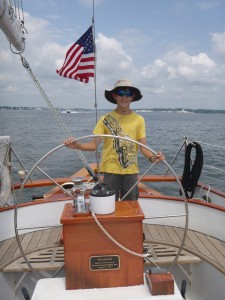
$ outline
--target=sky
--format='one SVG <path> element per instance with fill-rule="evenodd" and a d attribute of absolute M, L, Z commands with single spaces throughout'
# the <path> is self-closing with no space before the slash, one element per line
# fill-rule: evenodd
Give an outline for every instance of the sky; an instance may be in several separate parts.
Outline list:
<path fill-rule="evenodd" d="M 22 54 L 28 62 L 36 78 L 40 83 L 53 106 L 68 108 L 85 108 L 94 109 L 96 102 L 98 109 L 114 109 L 114 105 L 107 101 L 104 97 L 104 89 L 111 90 L 118 79 L 129 79 L 135 87 L 139 88 L 143 96 L 141 100 L 132 104 L 132 109 L 173 108 L 209 109 L 225 110 L 225 0 L 95 0 L 94 9 L 92 0 L 23 0 L 23 5 L 25 26 L 27 30 L 25 50 Z M 8 41 L 2 31 L 0 33 L 0 106 L 26 106 L 43 107 L 47 106 L 36 87 L 21 63 L 20 56 L 11 52 Z M 66 52 L 69 48 L 91 25 L 94 14 L 96 53 L 96 82 L 92 78 L 87 84 L 61 77 L 56 72 L 63 64 Z"/>

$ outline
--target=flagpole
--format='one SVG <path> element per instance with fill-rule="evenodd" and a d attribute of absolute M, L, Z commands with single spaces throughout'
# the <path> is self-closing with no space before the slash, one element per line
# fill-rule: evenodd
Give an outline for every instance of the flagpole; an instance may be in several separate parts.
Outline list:
<path fill-rule="evenodd" d="M 97 80 L 97 74 L 96 61 L 97 57 L 96 52 L 95 35 L 95 14 L 94 7 L 95 5 L 94 0 L 93 1 L 93 9 L 92 24 L 93 38 L 94 54 L 94 71 L 95 69 L 94 74 L 94 104 L 96 115 L 96 124 L 98 119 L 97 112 L 97 86 L 96 88 Z"/>
<path fill-rule="evenodd" d="M 97 74 L 96 61 L 97 57 L 96 52 L 95 35 L 95 22 L 94 5 L 95 5 L 94 0 L 93 1 L 93 14 L 92 21 L 93 37 L 94 55 L 94 71 L 95 69 L 94 76 L 94 88 L 95 100 L 94 107 L 95 105 L 96 119 L 96 125 L 98 120 L 97 105 L 97 89 L 96 84 L 97 80 Z M 96 152 L 97 169 L 98 171 L 98 181 L 100 181 L 100 160 L 99 162 L 100 155 L 99 148 L 97 145 Z"/>

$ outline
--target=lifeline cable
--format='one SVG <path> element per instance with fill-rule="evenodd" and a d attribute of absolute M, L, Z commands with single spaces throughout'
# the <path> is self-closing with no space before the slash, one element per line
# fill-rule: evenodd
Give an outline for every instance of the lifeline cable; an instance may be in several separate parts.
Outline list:
<path fill-rule="evenodd" d="M 65 133 L 67 137 L 72 137 L 72 136 L 62 119 L 54 107 L 43 89 L 41 85 L 37 79 L 32 71 L 30 66 L 25 57 L 20 54 L 22 64 L 27 71 L 33 81 L 38 89 L 43 98 L 46 102 L 53 114 L 56 119 L 62 128 Z M 76 152 L 83 163 L 85 167 L 88 172 L 92 177 L 94 181 L 98 181 L 98 176 L 96 176 L 94 172 L 90 167 L 87 161 L 82 152 L 76 149 L 75 148 Z"/>

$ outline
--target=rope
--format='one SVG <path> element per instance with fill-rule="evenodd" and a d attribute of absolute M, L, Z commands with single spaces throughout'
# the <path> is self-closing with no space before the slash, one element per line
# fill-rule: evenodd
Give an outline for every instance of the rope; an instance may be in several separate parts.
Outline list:
<path fill-rule="evenodd" d="M 98 220 L 94 212 L 90 209 L 92 215 L 95 221 L 99 227 L 106 235 L 106 236 L 118 246 L 125 251 L 131 254 L 142 258 L 146 258 L 150 256 L 150 254 L 149 252 L 145 254 L 141 253 L 138 253 L 134 251 L 129 249 L 123 245 L 119 242 L 111 235 L 110 234 Z"/>
<path fill-rule="evenodd" d="M 62 119 L 54 107 L 43 89 L 41 85 L 37 79 L 32 71 L 30 66 L 26 59 L 20 54 L 22 64 L 27 71 L 33 81 L 38 89 L 41 95 L 46 102 L 54 116 L 57 121 L 65 133 L 67 137 L 72 137 L 72 136 Z M 87 161 L 82 152 L 76 149 L 75 148 L 76 152 L 83 163 L 88 172 L 92 177 L 94 181 L 98 181 L 98 179 L 94 172 L 90 167 Z"/>
<path fill-rule="evenodd" d="M 199 178 L 201 174 L 203 163 L 203 152 L 201 146 L 196 142 L 192 143 L 189 143 L 186 149 L 185 156 L 185 160 L 184 169 L 182 177 L 182 185 L 183 187 L 187 198 L 192 198 Z M 196 157 L 193 164 L 191 169 L 190 170 L 191 164 L 191 152 L 194 147 L 196 151 Z M 192 192 L 190 196 L 189 197 L 188 192 Z"/>

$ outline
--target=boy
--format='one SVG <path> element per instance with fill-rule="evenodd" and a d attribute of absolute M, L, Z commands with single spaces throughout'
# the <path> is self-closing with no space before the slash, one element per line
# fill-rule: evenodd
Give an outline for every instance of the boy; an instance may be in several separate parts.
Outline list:
<path fill-rule="evenodd" d="M 140 90 L 132 85 L 131 81 L 123 79 L 116 82 L 112 90 L 105 90 L 105 98 L 110 102 L 116 105 L 116 109 L 101 117 L 97 123 L 93 131 L 94 134 L 108 134 L 117 136 L 128 137 L 145 145 L 146 145 L 146 134 L 144 118 L 131 110 L 130 106 L 131 102 L 138 101 L 142 98 Z M 138 145 L 126 140 L 115 138 L 111 138 L 103 137 L 104 143 L 100 171 L 104 173 L 104 182 L 112 187 L 116 193 L 116 200 L 121 199 L 126 195 L 126 197 L 122 200 L 138 200 L 138 190 L 136 185 L 127 195 L 127 193 L 137 181 L 137 176 L 139 172 L 137 160 Z M 67 139 L 64 143 L 67 147 L 74 149 L 86 151 L 95 151 L 101 141 L 102 137 L 97 137 L 86 143 L 81 143 L 72 138 Z M 159 152 L 154 156 L 148 149 L 140 146 L 140 151 L 150 162 L 160 161 L 166 158 Z"/>

